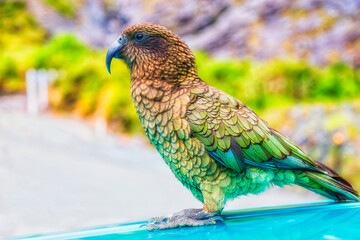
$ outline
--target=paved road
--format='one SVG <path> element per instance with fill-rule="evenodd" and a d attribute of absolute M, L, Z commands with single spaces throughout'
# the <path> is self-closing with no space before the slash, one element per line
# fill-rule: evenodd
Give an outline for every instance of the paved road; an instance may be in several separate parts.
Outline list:
<path fill-rule="evenodd" d="M 186 208 L 202 206 L 175 178 L 156 152 L 142 140 L 113 135 L 109 135 L 102 138 L 96 137 L 91 126 L 78 120 L 62 118 L 49 115 L 29 116 L 19 108 L 10 108 L 0 103 L 0 236 L 5 237 L 19 235 L 62 231 L 107 224 L 146 219 L 153 216 L 165 215 Z M 259 196 L 248 196 L 237 199 L 229 203 L 225 210 L 250 207 L 275 205 L 311 201 L 319 199 L 316 195 L 309 192 L 290 191 L 277 188 L 273 188 Z"/>

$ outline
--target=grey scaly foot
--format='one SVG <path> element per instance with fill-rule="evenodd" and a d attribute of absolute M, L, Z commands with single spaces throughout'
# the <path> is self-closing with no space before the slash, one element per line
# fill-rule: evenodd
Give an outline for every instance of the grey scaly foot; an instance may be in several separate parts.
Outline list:
<path fill-rule="evenodd" d="M 165 229 L 180 227 L 189 226 L 199 226 L 210 225 L 217 224 L 215 223 L 224 220 L 219 216 L 214 216 L 218 214 L 217 212 L 206 212 L 202 209 L 186 209 L 179 212 L 173 214 L 169 217 L 158 217 L 150 219 L 147 223 L 143 224 L 143 226 L 146 226 L 148 230 Z"/>

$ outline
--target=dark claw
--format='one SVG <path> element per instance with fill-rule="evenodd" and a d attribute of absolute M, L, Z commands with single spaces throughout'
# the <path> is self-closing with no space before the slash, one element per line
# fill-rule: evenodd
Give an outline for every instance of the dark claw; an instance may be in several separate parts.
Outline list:
<path fill-rule="evenodd" d="M 140 227 L 146 226 L 149 231 L 160 229 L 166 229 L 179 227 L 194 226 L 214 225 L 218 222 L 224 222 L 224 219 L 220 216 L 213 216 L 217 213 L 205 212 L 201 209 L 185 209 L 185 210 L 178 212 L 174 214 L 170 217 L 157 217 L 149 219 L 146 223 L 142 224 Z"/>
<path fill-rule="evenodd" d="M 161 222 L 151 223 L 146 223 L 140 226 L 146 226 L 149 231 L 157 230 L 162 229 L 176 228 L 176 227 L 197 226 L 214 225 L 218 222 L 222 222 L 225 220 L 221 217 L 218 216 L 210 218 L 201 220 L 199 220 L 186 217 L 182 218 L 163 218 Z"/>
<path fill-rule="evenodd" d="M 146 227 L 147 228 L 148 227 L 148 223 L 145 223 L 141 224 L 139 228 L 143 228 Z"/>
<path fill-rule="evenodd" d="M 212 218 L 213 220 L 217 222 L 220 222 L 224 223 L 224 219 L 220 216 L 216 216 Z"/>
<path fill-rule="evenodd" d="M 150 218 L 146 223 L 140 225 L 140 228 L 147 227 L 148 230 L 152 225 L 154 229 L 157 225 L 168 222 L 170 218 L 168 217 L 152 217 L 154 218 Z"/>

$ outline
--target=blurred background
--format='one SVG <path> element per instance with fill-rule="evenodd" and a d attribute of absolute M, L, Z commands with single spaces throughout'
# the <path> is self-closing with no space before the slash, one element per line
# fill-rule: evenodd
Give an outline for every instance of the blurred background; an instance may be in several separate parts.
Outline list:
<path fill-rule="evenodd" d="M 140 220 L 201 206 L 175 178 L 159 156 L 149 144 L 142 130 L 130 97 L 130 77 L 125 65 L 120 60 L 112 63 L 112 76 L 106 71 L 105 58 L 107 47 L 125 27 L 138 22 L 152 22 L 167 26 L 183 38 L 195 52 L 200 78 L 238 98 L 254 110 L 272 126 L 290 137 L 313 158 L 323 162 L 335 169 L 360 190 L 360 0 L 222 0 L 202 1 L 178 0 L 174 1 L 156 0 L 49 0 L 5 1 L 0 3 L 0 236 L 7 237 L 19 235 L 63 231 L 106 224 Z M 258 196 L 245 196 L 230 202 L 224 210 L 314 201 L 322 198 L 310 192 L 296 187 L 274 188 Z"/>

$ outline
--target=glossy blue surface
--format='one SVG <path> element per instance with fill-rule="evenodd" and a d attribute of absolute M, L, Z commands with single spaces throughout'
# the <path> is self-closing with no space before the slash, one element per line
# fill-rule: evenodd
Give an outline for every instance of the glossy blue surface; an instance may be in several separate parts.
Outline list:
<path fill-rule="evenodd" d="M 144 222 L 107 226 L 74 232 L 54 234 L 43 236 L 36 236 L 17 239 L 29 239 L 33 240 L 52 239 L 92 239 L 96 240 L 111 239 L 122 239 L 126 240 L 149 239 L 213 239 L 230 240 L 239 239 L 265 240 L 276 239 L 327 239 L 331 240 L 340 239 L 360 239 L 360 202 L 346 203 L 315 203 L 303 205 L 269 208 L 253 209 L 229 212 L 224 213 L 225 223 L 213 226 L 197 227 L 192 227 L 155 231 L 150 232 L 139 227 Z"/>

